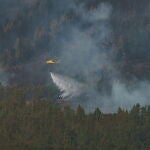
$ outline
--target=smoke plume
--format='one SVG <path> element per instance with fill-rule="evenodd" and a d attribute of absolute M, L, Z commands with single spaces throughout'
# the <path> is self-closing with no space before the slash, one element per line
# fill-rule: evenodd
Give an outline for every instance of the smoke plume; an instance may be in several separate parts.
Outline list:
<path fill-rule="evenodd" d="M 64 36 L 60 40 L 60 53 L 59 57 L 61 61 L 61 65 L 57 67 L 56 71 L 60 73 L 66 74 L 66 76 L 71 77 L 84 83 L 89 89 L 87 87 L 86 102 L 83 97 L 81 98 L 77 98 L 77 104 L 79 104 L 85 108 L 87 112 L 92 111 L 97 107 L 99 107 L 104 111 L 115 111 L 118 107 L 122 107 L 128 109 L 136 103 L 139 103 L 143 105 L 147 104 L 149 101 L 150 95 L 147 89 L 145 92 L 144 87 L 150 89 L 149 82 L 140 82 L 137 80 L 132 83 L 137 86 L 133 87 L 128 86 L 122 79 L 120 71 L 114 66 L 116 65 L 113 60 L 113 56 L 114 49 L 111 45 L 107 47 L 103 45 L 105 42 L 111 43 L 113 38 L 112 34 L 113 30 L 110 22 L 111 14 L 113 10 L 112 6 L 108 3 L 102 3 L 96 8 L 94 8 L 89 11 L 85 9 L 84 5 L 81 5 L 79 9 L 74 6 L 73 9 L 75 14 L 80 14 L 80 22 L 76 24 L 71 24 L 67 26 L 63 26 L 60 33 Z M 62 82 L 66 81 L 60 77 L 58 77 L 60 82 L 63 83 L 63 87 L 67 84 L 73 86 L 69 80 L 65 80 L 68 82 Z M 71 91 L 72 95 L 81 95 L 80 89 Z M 56 86 L 58 84 L 55 82 Z M 74 86 L 76 85 L 74 82 Z"/>
<path fill-rule="evenodd" d="M 149 104 L 150 76 L 149 50 L 150 46 L 149 37 L 149 8 L 150 4 L 148 0 L 141 1 L 137 0 L 129 1 L 121 1 L 121 2 L 105 0 L 103 2 L 96 0 L 90 1 L 80 0 L 41 0 L 0 0 L 0 15 L 1 17 L 0 24 L 0 82 L 4 85 L 26 85 L 30 84 L 39 85 L 49 83 L 49 72 L 52 72 L 51 75 L 53 81 L 62 93 L 61 97 L 67 97 L 72 107 L 79 104 L 83 106 L 88 112 L 92 111 L 97 107 L 104 111 L 115 111 L 118 106 L 128 109 L 135 103 L 139 103 L 143 105 Z M 51 66 L 47 66 L 44 62 L 48 59 L 55 59 L 60 61 L 60 65 Z"/>

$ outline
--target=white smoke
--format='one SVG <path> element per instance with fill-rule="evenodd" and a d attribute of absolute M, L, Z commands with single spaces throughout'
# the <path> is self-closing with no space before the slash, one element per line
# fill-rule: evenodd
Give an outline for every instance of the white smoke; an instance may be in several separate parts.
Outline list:
<path fill-rule="evenodd" d="M 105 20 L 109 19 L 111 14 L 112 8 L 110 4 L 106 3 L 101 3 L 98 8 L 94 8 L 92 9 L 88 12 L 87 13 L 83 12 L 83 19 L 87 19 L 87 20 L 92 22 L 95 21 Z"/>
<path fill-rule="evenodd" d="M 85 89 L 85 86 L 83 84 L 79 83 L 73 79 L 66 76 L 61 75 L 59 74 L 53 73 L 51 72 L 50 74 L 52 79 L 54 83 L 59 89 L 62 92 L 61 97 L 63 98 L 67 98 L 72 99 L 70 98 L 76 97 L 83 93 Z"/>
<path fill-rule="evenodd" d="M 84 107 L 84 109 L 88 112 L 94 111 L 96 107 L 99 107 L 102 111 L 107 112 L 112 112 L 116 111 L 118 107 L 122 107 L 127 109 L 131 108 L 134 104 L 139 103 L 144 105 L 149 103 L 150 96 L 149 92 L 150 86 L 148 82 L 142 83 L 138 82 L 135 87 L 129 87 L 121 81 L 121 76 L 119 76 L 119 72 L 115 66 L 112 56 L 113 51 L 111 46 L 103 46 L 108 44 L 112 42 L 113 44 L 113 39 L 112 35 L 113 31 L 110 23 L 110 19 L 112 10 L 112 6 L 107 3 L 102 3 L 97 7 L 90 10 L 85 9 L 83 5 L 80 7 L 72 7 L 76 15 L 81 17 L 78 23 L 70 24 L 66 26 L 61 26 L 62 32 L 62 38 L 58 39 L 60 47 L 60 58 L 62 62 L 56 69 L 58 73 L 67 75 L 68 77 L 57 74 L 51 73 L 52 80 L 58 87 L 62 93 L 61 97 L 68 97 L 70 98 L 79 96 L 83 93 L 86 93 L 87 95 L 84 102 L 81 97 L 77 103 Z M 84 81 L 85 85 L 75 81 L 76 80 L 69 77 L 81 77 Z M 97 88 L 97 84 L 101 79 L 101 75 L 105 81 L 99 84 L 100 90 Z M 119 83 L 115 81 L 119 79 Z M 110 93 L 106 91 L 110 89 Z M 107 88 L 107 83 L 110 87 Z M 104 94 L 102 93 L 104 88 Z"/>
<path fill-rule="evenodd" d="M 134 87 L 128 87 L 124 84 L 119 82 L 114 82 L 113 85 L 111 99 L 113 106 L 113 108 L 117 109 L 117 107 L 121 107 L 127 109 L 131 108 L 133 105 L 138 103 L 142 105 L 150 104 L 150 91 L 149 93 L 150 89 L 150 83 L 144 81 L 140 81 L 142 82 L 135 83 Z"/>
<path fill-rule="evenodd" d="M 81 21 L 77 24 L 71 24 L 63 29 L 62 33 L 63 39 L 62 37 L 59 43 L 60 47 L 60 52 L 61 52 L 59 57 L 61 61 L 61 63 L 56 69 L 58 73 L 67 75 L 67 77 L 62 76 L 57 74 L 51 74 L 53 81 L 63 93 L 61 96 L 64 97 L 75 97 L 79 96 L 83 93 L 85 95 L 81 98 L 79 98 L 78 104 L 82 105 L 87 111 L 91 111 L 97 107 L 102 106 L 102 100 L 100 94 L 97 89 L 97 82 L 101 79 L 102 69 L 105 67 L 112 68 L 112 64 L 111 60 L 108 55 L 111 49 L 112 48 L 106 48 L 101 44 L 107 40 L 111 39 L 111 28 L 109 24 L 109 21 L 112 9 L 111 5 L 106 3 L 102 3 L 96 8 L 89 11 L 88 12 L 84 6 L 80 7 L 74 7 L 75 13 L 81 16 Z M 81 80 L 83 80 L 86 86 L 84 86 L 80 83 L 77 82 L 73 79 L 68 78 L 70 77 L 81 77 Z M 90 23 L 90 26 L 87 27 L 83 25 Z M 83 103 L 82 98 L 85 100 Z"/>
<path fill-rule="evenodd" d="M 64 28 L 63 37 L 59 43 L 60 45 L 60 56 L 59 56 L 62 61 L 61 65 L 57 67 L 57 71 L 60 72 L 67 74 L 67 76 L 82 76 L 85 80 L 93 82 L 96 82 L 95 79 L 100 78 L 98 73 L 98 75 L 94 74 L 97 72 L 101 72 L 101 69 L 105 66 L 107 66 L 107 68 L 112 68 L 112 63 L 108 55 L 110 48 L 105 48 L 103 45 L 104 42 L 108 42 L 111 37 L 111 28 L 109 25 L 109 20 L 112 8 L 110 4 L 101 3 L 98 7 L 94 9 L 89 12 L 82 6 L 79 11 L 79 8 L 74 8 L 75 12 L 80 14 L 82 21 L 80 21 L 80 25 L 76 24 L 65 27 Z M 89 23 L 93 23 L 89 26 L 84 28 L 84 24 L 88 24 Z"/>

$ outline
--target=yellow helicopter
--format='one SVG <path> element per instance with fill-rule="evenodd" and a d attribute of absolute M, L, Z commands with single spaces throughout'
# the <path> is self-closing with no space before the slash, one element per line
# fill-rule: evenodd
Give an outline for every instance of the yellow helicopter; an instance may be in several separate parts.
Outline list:
<path fill-rule="evenodd" d="M 59 62 L 55 60 L 48 60 L 47 59 L 46 64 L 59 64 Z"/>

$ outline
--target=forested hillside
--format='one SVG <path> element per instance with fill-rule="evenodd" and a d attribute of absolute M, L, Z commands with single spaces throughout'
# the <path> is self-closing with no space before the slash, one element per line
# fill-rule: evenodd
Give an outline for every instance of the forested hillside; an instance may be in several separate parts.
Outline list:
<path fill-rule="evenodd" d="M 150 150 L 150 106 L 141 107 L 139 104 L 135 105 L 130 111 L 122 110 L 120 107 L 116 113 L 112 114 L 104 114 L 97 108 L 94 112 L 89 114 L 85 114 L 84 109 L 79 106 L 76 111 L 72 110 L 69 106 L 65 106 L 63 109 L 53 105 L 47 100 L 43 101 L 36 99 L 31 102 L 18 101 L 12 97 L 12 99 L 0 101 L 0 149 L 5 150 L 38 150 L 36 149 L 43 150 Z"/>
<path fill-rule="evenodd" d="M 73 110 L 70 106 L 65 103 L 57 101 L 57 96 L 59 92 L 53 87 L 36 87 L 32 86 L 22 87 L 5 87 L 1 86 L 0 89 L 0 149 L 7 150 L 35 150 L 39 149 L 42 150 L 87 150 L 117 150 L 149 150 L 150 146 L 150 106 L 141 106 L 138 104 L 134 105 L 130 110 L 127 110 L 120 108 L 114 113 L 108 113 L 112 110 L 108 110 L 106 114 L 102 112 L 99 108 L 90 113 L 86 113 L 84 109 L 79 105 L 78 108 Z"/>
<path fill-rule="evenodd" d="M 15 0 L 11 2 L 8 0 L 1 0 L 0 13 L 0 56 L 1 76 L 8 76 L 4 78 L 8 84 L 14 84 L 44 84 L 47 80 L 46 72 L 47 68 L 44 64 L 45 60 L 53 56 L 58 57 L 62 50 L 61 47 L 61 39 L 66 38 L 67 27 L 72 26 L 76 26 L 80 21 L 82 30 L 89 28 L 92 24 L 88 22 L 82 21 L 81 6 L 87 13 L 98 8 L 101 3 L 109 3 L 112 8 L 110 23 L 112 27 L 111 35 L 111 39 L 105 39 L 104 43 L 100 43 L 106 50 L 108 47 L 112 49 L 111 56 L 113 59 L 114 64 L 117 69 L 122 72 L 122 75 L 128 78 L 135 76 L 139 79 L 149 79 L 150 73 L 150 58 L 149 47 L 150 29 L 149 0 L 131 0 L 96 0 L 92 1 L 88 0 L 71 0 L 70 2 L 66 0 L 57 2 L 50 0 L 30 0 L 22 1 Z M 76 5 L 75 9 L 71 6 Z M 1 82 L 5 83 L 2 79 Z"/>
<path fill-rule="evenodd" d="M 150 150 L 150 41 L 150 0 L 0 0 L 0 150 Z M 52 60 L 58 63 L 52 65 L 45 62 L 48 60 Z"/>
<path fill-rule="evenodd" d="M 36 149 L 45 150 L 83 150 L 87 149 L 100 150 L 125 150 L 149 150 L 150 146 L 150 106 L 141 107 L 139 104 L 135 105 L 129 112 L 120 108 L 118 109 L 117 113 L 109 114 L 104 114 L 97 108 L 94 112 L 89 114 L 85 114 L 84 109 L 79 106 L 76 111 L 73 110 L 68 106 L 61 108 L 57 105 L 52 104 L 50 100 L 46 100 L 35 99 L 31 101 L 21 101 L 22 96 L 17 95 L 14 91 L 13 95 L 11 95 L 6 99 L 0 102 L 0 149 L 7 150 L 31 149 L 32 150 Z"/>

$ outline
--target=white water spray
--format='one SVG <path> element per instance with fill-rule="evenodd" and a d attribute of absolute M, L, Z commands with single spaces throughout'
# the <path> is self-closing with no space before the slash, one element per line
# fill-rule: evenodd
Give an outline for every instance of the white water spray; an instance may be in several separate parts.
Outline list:
<path fill-rule="evenodd" d="M 59 89 L 62 92 L 61 97 L 64 98 L 71 98 L 79 96 L 85 91 L 85 86 L 82 84 L 78 82 L 73 79 L 66 76 L 61 75 L 54 73 L 50 72 L 51 77 L 54 83 Z"/>

